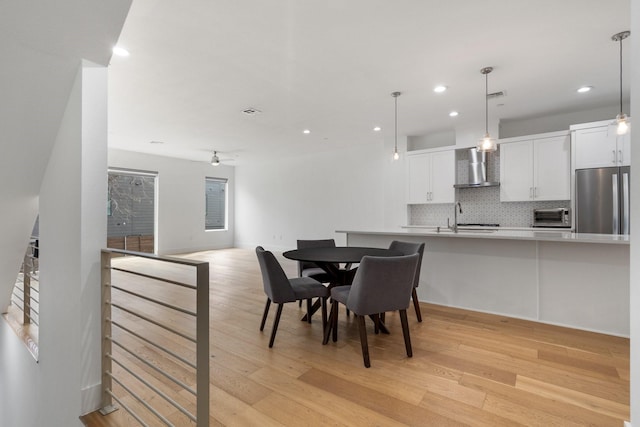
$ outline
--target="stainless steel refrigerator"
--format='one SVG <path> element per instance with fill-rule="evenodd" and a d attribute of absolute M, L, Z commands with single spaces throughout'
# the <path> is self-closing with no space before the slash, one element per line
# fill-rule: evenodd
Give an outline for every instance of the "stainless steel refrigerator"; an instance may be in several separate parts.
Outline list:
<path fill-rule="evenodd" d="M 630 212 L 630 167 L 611 167 L 588 169 L 576 169 L 576 232 L 585 233 L 612 234 L 630 234 L 630 228 L 629 218 Z"/>

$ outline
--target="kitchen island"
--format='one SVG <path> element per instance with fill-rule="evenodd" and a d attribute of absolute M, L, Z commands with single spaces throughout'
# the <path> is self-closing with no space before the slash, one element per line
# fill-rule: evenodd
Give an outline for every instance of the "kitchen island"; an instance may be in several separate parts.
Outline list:
<path fill-rule="evenodd" d="M 390 230 L 338 230 L 347 235 L 347 246 L 360 246 L 388 247 L 392 240 L 426 242 L 418 293 L 419 299 L 426 302 L 525 319 L 625 337 L 629 337 L 629 236 L 574 233 L 570 231 L 559 231 L 460 229 L 457 234 L 443 227 L 438 232 L 436 227 L 400 228 Z"/>

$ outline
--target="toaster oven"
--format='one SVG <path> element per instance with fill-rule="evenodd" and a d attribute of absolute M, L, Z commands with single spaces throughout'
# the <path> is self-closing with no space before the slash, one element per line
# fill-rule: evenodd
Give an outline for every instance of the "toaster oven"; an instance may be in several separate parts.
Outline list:
<path fill-rule="evenodd" d="M 554 208 L 550 209 L 533 209 L 533 227 L 542 227 L 565 228 L 571 228 L 571 223 L 570 210 L 566 208 Z"/>

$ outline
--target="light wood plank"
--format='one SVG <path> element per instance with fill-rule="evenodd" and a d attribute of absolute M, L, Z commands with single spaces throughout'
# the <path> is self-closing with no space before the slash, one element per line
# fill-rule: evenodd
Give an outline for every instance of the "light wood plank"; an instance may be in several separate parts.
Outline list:
<path fill-rule="evenodd" d="M 616 418 L 623 418 L 628 416 L 628 405 L 622 404 L 585 393 L 567 389 L 551 384 L 522 376 L 518 376 L 516 387 L 518 389 L 525 390 L 531 393 L 559 401 L 564 402 Z"/>

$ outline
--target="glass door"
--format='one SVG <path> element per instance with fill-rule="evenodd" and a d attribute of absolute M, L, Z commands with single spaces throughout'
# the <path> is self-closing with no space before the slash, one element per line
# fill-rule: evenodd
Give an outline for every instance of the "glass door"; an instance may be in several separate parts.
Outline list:
<path fill-rule="evenodd" d="M 125 170 L 110 169 L 108 174 L 107 227 L 107 248 L 121 249 L 139 252 L 155 253 L 156 236 L 155 238 L 156 183 L 157 173 Z"/>

